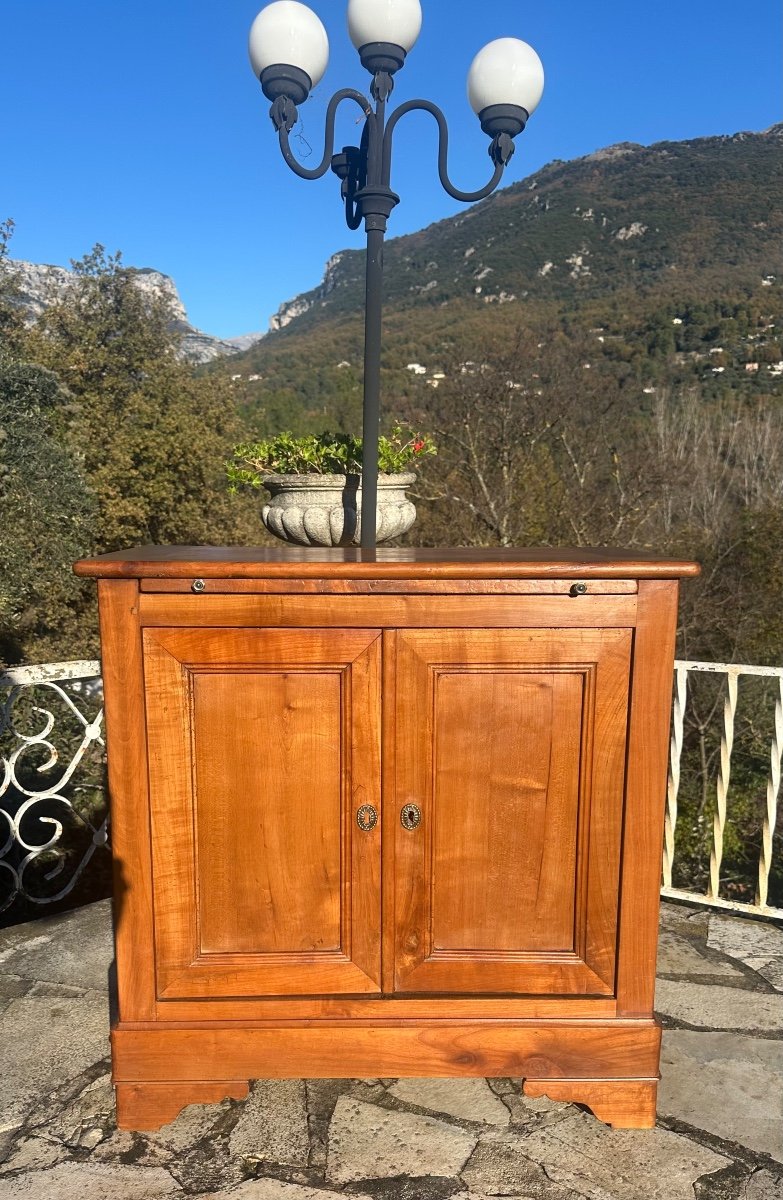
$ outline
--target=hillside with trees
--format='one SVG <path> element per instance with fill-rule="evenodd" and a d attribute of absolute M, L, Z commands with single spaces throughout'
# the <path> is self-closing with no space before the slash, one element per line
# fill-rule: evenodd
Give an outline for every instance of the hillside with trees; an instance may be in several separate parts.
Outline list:
<path fill-rule="evenodd" d="M 780 378 L 768 370 L 783 358 L 780 317 L 783 276 L 783 125 L 765 132 L 650 146 L 619 145 L 570 163 L 557 162 L 458 215 L 410 236 L 389 239 L 386 250 L 384 343 L 386 396 L 417 399 L 444 374 L 450 377 L 466 362 L 484 361 L 483 345 L 513 340 L 519 330 L 583 337 L 594 331 L 589 355 L 635 376 L 640 385 L 697 386 L 707 397 L 764 392 Z M 362 353 L 363 253 L 353 249 L 333 256 L 320 287 L 283 305 L 273 323 L 279 326 L 245 354 L 220 364 L 217 371 L 235 376 L 242 402 L 260 435 L 287 419 L 303 432 L 320 426 L 325 409 L 354 424 Z"/>

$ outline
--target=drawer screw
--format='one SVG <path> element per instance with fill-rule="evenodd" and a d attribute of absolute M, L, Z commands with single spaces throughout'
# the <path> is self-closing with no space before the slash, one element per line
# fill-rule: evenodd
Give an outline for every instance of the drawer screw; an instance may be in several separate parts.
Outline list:
<path fill-rule="evenodd" d="M 587 585 L 583 582 L 575 582 L 570 589 L 570 596 L 575 597 L 586 594 L 587 590 Z"/>
<path fill-rule="evenodd" d="M 203 593 L 206 588 L 206 582 L 200 578 L 193 581 L 192 586 L 192 591 L 195 593 Z"/>

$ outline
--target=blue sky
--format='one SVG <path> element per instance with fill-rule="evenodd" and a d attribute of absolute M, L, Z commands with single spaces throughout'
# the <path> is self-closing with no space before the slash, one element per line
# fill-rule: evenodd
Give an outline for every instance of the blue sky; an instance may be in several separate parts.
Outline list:
<path fill-rule="evenodd" d="M 339 248 L 363 245 L 363 235 L 345 229 L 335 177 L 311 183 L 297 179 L 281 162 L 264 98 L 247 62 L 246 37 L 260 0 L 138 0 L 129 6 L 84 0 L 18 0 L 3 7 L 0 73 L 0 216 L 15 219 L 14 257 L 65 265 L 100 241 L 131 265 L 154 267 L 174 277 L 193 323 L 223 337 L 263 328 L 280 302 L 318 283 L 326 259 Z M 544 99 L 519 142 L 507 182 L 522 178 L 553 158 L 569 159 L 618 141 L 650 142 L 766 128 L 780 119 L 782 21 L 780 0 L 752 0 L 742 5 L 722 0 L 660 0 L 653 5 L 630 0 L 566 0 L 527 6 L 516 0 L 423 0 L 424 30 L 397 82 L 395 101 L 423 95 L 445 108 L 453 135 L 452 177 L 463 189 L 481 185 L 489 169 L 485 139 L 465 99 L 465 77 L 474 53 L 491 38 L 514 34 L 536 46 L 548 73 Z M 436 129 L 430 118 L 414 114 L 399 128 L 393 183 L 403 202 L 391 217 L 390 235 L 410 232 L 460 209 L 440 190 L 435 169 Z M 328 73 L 302 111 L 305 135 L 320 159 L 324 110 L 331 92 L 346 85 L 365 89 L 368 80 L 346 35 L 344 0 L 311 0 L 329 33 L 332 51 Z M 345 106 L 337 144 L 358 139 L 352 106 Z"/>

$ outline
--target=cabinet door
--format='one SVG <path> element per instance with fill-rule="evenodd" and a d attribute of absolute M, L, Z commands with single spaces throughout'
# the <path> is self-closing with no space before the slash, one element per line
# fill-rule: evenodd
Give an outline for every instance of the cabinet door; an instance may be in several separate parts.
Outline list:
<path fill-rule="evenodd" d="M 618 629 L 560 630 L 413 630 L 396 634 L 395 734 L 386 741 L 394 746 L 394 806 L 387 797 L 386 830 L 395 855 L 389 898 L 393 904 L 393 987 L 400 992 L 612 995 L 614 983 L 631 631 Z"/>
<path fill-rule="evenodd" d="M 157 986 L 159 998 L 359 993 L 378 993 L 380 977 L 380 827 L 360 829 L 356 817 L 361 805 L 380 807 L 379 682 L 380 634 L 365 630 L 148 629 L 143 632 L 149 754 Z"/>

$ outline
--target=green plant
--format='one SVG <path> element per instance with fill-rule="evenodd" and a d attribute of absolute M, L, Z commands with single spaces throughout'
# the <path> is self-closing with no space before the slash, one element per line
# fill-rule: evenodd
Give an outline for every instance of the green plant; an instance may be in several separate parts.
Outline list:
<path fill-rule="evenodd" d="M 289 431 L 261 441 L 243 443 L 235 447 L 233 460 L 225 465 L 231 493 L 243 486 L 261 488 L 264 476 L 292 474 L 344 474 L 361 472 L 362 441 L 350 434 L 325 432 L 318 435 L 295 436 Z M 389 474 L 400 473 L 423 456 L 438 453 L 429 436 L 415 433 L 410 429 L 397 424 L 388 436 L 381 436 L 379 443 L 379 471 Z"/>

